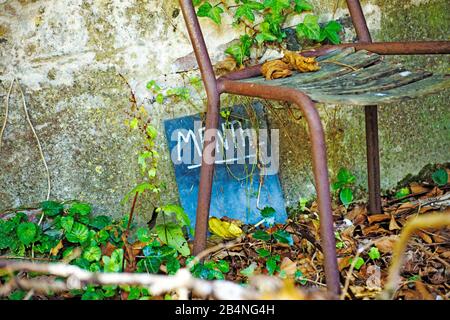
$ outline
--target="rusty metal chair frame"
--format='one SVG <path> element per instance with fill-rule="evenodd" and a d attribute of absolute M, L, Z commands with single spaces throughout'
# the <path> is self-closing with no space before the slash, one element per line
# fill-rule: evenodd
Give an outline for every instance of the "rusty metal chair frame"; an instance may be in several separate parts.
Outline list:
<path fill-rule="evenodd" d="M 325 138 L 321 121 L 314 102 L 304 92 L 291 88 L 239 82 L 240 80 L 261 75 L 261 65 L 234 72 L 220 78 L 216 78 L 193 4 L 191 0 L 180 0 L 181 7 L 188 31 L 206 90 L 208 102 L 206 116 L 206 127 L 200 177 L 194 244 L 194 255 L 205 250 L 214 170 L 214 145 L 207 147 L 215 141 L 215 131 L 218 126 L 220 103 L 220 95 L 224 93 L 289 102 L 297 106 L 307 121 L 311 143 L 313 169 L 320 216 L 320 224 L 321 244 L 323 249 L 325 274 L 328 292 L 336 298 L 340 291 L 339 273 L 337 263 L 332 211 L 327 162 Z M 359 42 L 332 46 L 325 46 L 319 50 L 305 53 L 311 56 L 318 56 L 337 48 L 348 47 L 353 47 L 357 50 L 364 49 L 375 53 L 387 55 L 398 54 L 439 54 L 450 53 L 450 41 L 392 42 L 373 43 L 359 0 L 346 0 L 358 38 Z M 380 177 L 377 105 L 365 106 L 367 161 L 369 200 L 369 213 L 381 213 Z"/>

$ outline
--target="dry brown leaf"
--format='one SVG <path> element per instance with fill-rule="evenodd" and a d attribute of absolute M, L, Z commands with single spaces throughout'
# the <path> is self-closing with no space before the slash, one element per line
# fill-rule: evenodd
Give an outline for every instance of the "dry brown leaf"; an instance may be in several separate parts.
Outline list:
<path fill-rule="evenodd" d="M 289 259 L 290 258 L 285 257 L 282 261 L 280 267 L 280 271 L 284 271 L 285 273 L 288 278 L 293 278 L 297 269 L 296 263 Z"/>
<path fill-rule="evenodd" d="M 435 300 L 432 294 L 427 290 L 426 285 L 419 280 L 415 282 L 415 284 L 416 290 L 419 292 L 422 297 L 422 300 Z"/>
<path fill-rule="evenodd" d="M 416 208 L 418 206 L 416 205 L 415 205 L 410 202 L 406 202 L 406 203 L 401 204 L 397 209 L 395 213 L 397 215 L 401 214 L 412 209 Z"/>
<path fill-rule="evenodd" d="M 431 237 L 427 234 L 424 232 L 420 230 L 419 229 L 416 233 L 422 240 L 428 244 L 434 243 L 433 242 L 433 241 Z"/>
<path fill-rule="evenodd" d="M 367 214 L 367 210 L 366 206 L 355 205 L 353 209 L 346 214 L 345 217 L 350 220 L 355 224 L 359 224 L 355 222 L 357 221 L 355 220 L 361 220 L 361 216 L 363 221 L 364 219 Z"/>
<path fill-rule="evenodd" d="M 233 57 L 229 56 L 228 55 L 225 59 L 215 64 L 214 68 L 217 75 L 218 76 L 220 76 L 235 70 L 239 69 L 236 61 Z"/>
<path fill-rule="evenodd" d="M 390 219 L 390 215 L 386 214 L 377 214 L 373 215 L 370 215 L 367 217 L 369 224 L 376 223 L 374 222 L 379 222 L 383 221 L 388 220 Z"/>
<path fill-rule="evenodd" d="M 439 189 L 441 188 L 435 187 L 428 193 L 427 193 L 425 197 L 431 197 L 429 198 L 436 197 L 440 196 L 444 194 L 443 190 Z"/>
<path fill-rule="evenodd" d="M 102 255 L 111 256 L 112 252 L 116 249 L 118 248 L 109 242 L 105 245 L 107 246 L 102 246 Z"/>
<path fill-rule="evenodd" d="M 401 228 L 397 223 L 394 217 L 394 215 L 392 215 L 391 218 L 389 225 L 389 230 L 391 231 L 396 230 L 400 230 Z"/>
<path fill-rule="evenodd" d="M 375 225 L 363 228 L 362 231 L 363 235 L 366 236 L 372 234 L 384 234 L 389 232 L 385 229 L 381 227 L 377 224 L 375 224 Z"/>
<path fill-rule="evenodd" d="M 266 79 L 267 80 L 271 80 L 280 78 L 284 78 L 289 76 L 292 75 L 292 71 L 290 69 L 289 65 L 280 60 L 272 60 L 274 61 L 269 61 L 263 64 L 261 70 L 262 73 Z"/>
<path fill-rule="evenodd" d="M 412 182 L 410 185 L 411 192 L 414 194 L 417 193 L 428 192 L 429 190 L 430 189 L 426 188 L 418 183 L 416 182 Z"/>
<path fill-rule="evenodd" d="M 348 256 L 344 257 L 338 258 L 338 267 L 339 271 L 341 271 L 346 268 L 350 266 L 351 262 L 352 256 Z"/>
<path fill-rule="evenodd" d="M 366 285 L 369 290 L 372 290 L 381 291 L 382 287 L 381 286 L 381 272 L 380 267 L 379 267 L 375 265 L 371 265 L 367 268 L 366 273 L 368 277 L 366 281 Z"/>
<path fill-rule="evenodd" d="M 299 71 L 300 72 L 313 72 L 321 69 L 318 63 L 315 59 L 314 57 L 305 57 L 295 52 L 290 51 L 286 51 L 282 60 L 284 62 L 288 64 L 291 68 Z"/>
<path fill-rule="evenodd" d="M 398 237 L 399 236 L 390 236 L 392 237 L 383 238 L 379 240 L 375 243 L 375 245 L 381 253 L 392 253 L 392 252 L 394 249 L 395 242 L 397 241 Z"/>

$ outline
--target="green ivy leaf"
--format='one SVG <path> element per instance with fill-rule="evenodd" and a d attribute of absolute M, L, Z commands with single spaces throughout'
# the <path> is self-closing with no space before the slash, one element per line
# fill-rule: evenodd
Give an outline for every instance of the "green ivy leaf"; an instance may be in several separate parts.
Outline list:
<path fill-rule="evenodd" d="M 171 258 L 173 259 L 169 259 L 166 265 L 167 271 L 169 275 L 172 275 L 176 273 L 180 268 L 180 262 L 175 258 Z"/>
<path fill-rule="evenodd" d="M 252 237 L 255 239 L 266 241 L 269 241 L 271 238 L 270 234 L 269 234 L 266 232 L 261 230 L 257 230 L 257 231 L 253 233 Z"/>
<path fill-rule="evenodd" d="M 90 262 L 99 261 L 102 253 L 100 248 L 97 246 L 93 246 L 86 248 L 83 253 L 83 258 L 84 258 Z"/>
<path fill-rule="evenodd" d="M 266 250 L 268 249 L 261 248 L 259 249 L 256 250 L 256 251 L 260 257 L 264 258 L 270 256 L 270 251 Z"/>
<path fill-rule="evenodd" d="M 274 12 L 277 13 L 281 13 L 282 10 L 290 7 L 290 0 L 264 0 L 263 5 L 264 3 L 264 7 L 270 9 Z"/>
<path fill-rule="evenodd" d="M 339 196 L 342 203 L 347 209 L 349 205 L 353 200 L 353 194 L 351 189 L 347 188 L 343 188 L 340 192 Z"/>
<path fill-rule="evenodd" d="M 230 267 L 228 262 L 224 260 L 219 260 L 217 264 L 217 267 L 221 272 L 226 273 L 230 271 Z"/>
<path fill-rule="evenodd" d="M 85 216 L 90 214 L 92 210 L 90 204 L 79 202 L 73 204 L 72 205 L 69 210 L 69 214 L 73 214 L 72 215 L 78 214 L 82 216 Z"/>
<path fill-rule="evenodd" d="M 137 238 L 142 242 L 149 242 L 152 238 L 150 231 L 147 227 L 140 227 L 137 231 Z"/>
<path fill-rule="evenodd" d="M 104 228 L 112 223 L 112 219 L 110 217 L 102 215 L 98 216 L 97 216 L 91 219 L 89 223 L 90 226 L 100 230 Z"/>
<path fill-rule="evenodd" d="M 241 43 L 232 45 L 225 50 L 225 52 L 233 57 L 239 65 L 243 65 L 244 58 L 250 56 L 250 47 L 252 46 L 253 40 L 248 35 L 244 35 L 240 37 L 240 42 Z"/>
<path fill-rule="evenodd" d="M 277 37 L 269 33 L 264 33 L 264 32 L 262 33 L 258 33 L 255 39 L 259 45 L 260 45 L 266 41 L 273 41 L 277 40 Z"/>
<path fill-rule="evenodd" d="M 363 266 L 365 262 L 363 258 L 359 257 L 358 258 L 355 264 L 354 268 L 357 270 L 358 270 Z M 353 259 L 352 260 L 351 258 L 350 263 L 353 263 Z"/>
<path fill-rule="evenodd" d="M 268 271 L 269 275 L 273 275 L 279 268 L 277 262 L 280 261 L 280 256 L 278 255 L 274 255 L 276 256 L 271 256 L 266 262 L 266 267 Z"/>
<path fill-rule="evenodd" d="M 273 235 L 275 239 L 281 243 L 284 243 L 289 245 L 289 246 L 293 245 L 293 240 L 292 235 L 288 232 L 284 230 L 277 230 Z"/>
<path fill-rule="evenodd" d="M 332 191 L 336 191 L 342 188 L 344 185 L 341 181 L 337 181 L 333 183 L 331 187 Z"/>
<path fill-rule="evenodd" d="M 238 7 L 234 15 L 235 19 L 238 19 L 244 17 L 248 19 L 249 21 L 254 22 L 255 20 L 255 16 L 253 12 L 255 10 L 260 10 L 264 9 L 264 5 L 258 2 L 254 1 L 250 1 L 248 2 L 243 4 Z"/>
<path fill-rule="evenodd" d="M 340 44 L 340 38 L 339 33 L 342 29 L 342 27 L 338 22 L 334 21 L 330 21 L 321 31 L 320 36 L 320 42 L 325 41 L 323 40 L 328 39 L 331 43 L 336 44 Z"/>
<path fill-rule="evenodd" d="M 448 175 L 447 171 L 443 168 L 440 168 L 440 169 L 436 171 L 432 174 L 432 178 L 435 183 L 439 186 L 443 186 L 447 184 L 448 179 Z"/>
<path fill-rule="evenodd" d="M 337 176 L 338 181 L 341 182 L 342 185 L 349 184 L 353 183 L 355 181 L 355 177 L 349 170 L 345 168 L 341 168 L 338 173 Z"/>
<path fill-rule="evenodd" d="M 313 7 L 307 0 L 294 0 L 295 5 L 294 10 L 298 13 L 300 13 L 304 11 L 310 11 L 314 8 Z"/>
<path fill-rule="evenodd" d="M 303 285 L 305 285 L 307 283 L 307 279 L 306 279 L 301 271 L 302 270 L 296 270 L 294 277 L 295 277 L 296 282 L 298 282 Z"/>
<path fill-rule="evenodd" d="M 303 23 L 300 23 L 296 28 L 297 36 L 301 39 L 305 38 L 310 40 L 319 41 L 320 39 L 321 31 L 320 26 L 318 23 L 318 17 L 314 15 L 309 14 L 305 16 Z"/>
<path fill-rule="evenodd" d="M 166 244 L 178 250 L 183 256 L 187 256 L 191 253 L 187 242 L 184 236 L 182 228 L 178 225 L 174 223 L 170 222 L 169 223 L 157 225 L 155 229 L 161 241 Z"/>
<path fill-rule="evenodd" d="M 86 241 L 88 239 L 89 235 L 89 231 L 86 225 L 82 224 L 78 222 L 75 222 L 70 232 L 66 233 L 66 238 L 69 242 L 76 243 L 82 243 Z"/>
<path fill-rule="evenodd" d="M 25 297 L 27 292 L 22 290 L 15 290 L 15 291 L 9 294 L 8 299 L 11 300 L 16 301 L 21 300 Z"/>
<path fill-rule="evenodd" d="M 166 205 L 161 208 L 162 210 L 165 214 L 169 214 L 174 213 L 176 217 L 178 223 L 182 226 L 189 226 L 190 224 L 190 220 L 188 216 L 185 212 L 183 208 L 177 205 L 171 204 L 167 205 Z"/>
<path fill-rule="evenodd" d="M 102 261 L 104 265 L 104 271 L 107 272 L 120 272 L 122 268 L 123 256 L 123 249 L 117 249 L 112 252 L 111 257 L 105 256 L 102 257 Z"/>
<path fill-rule="evenodd" d="M 71 216 L 64 216 L 66 217 L 61 217 L 60 224 L 61 222 L 61 226 L 66 232 L 70 232 L 73 226 L 74 222 L 74 218 Z"/>
<path fill-rule="evenodd" d="M 214 6 L 214 7 L 208 2 L 203 3 L 198 9 L 197 14 L 197 16 L 202 17 L 208 17 L 212 20 L 217 24 L 220 25 L 221 23 L 221 15 L 224 11 L 223 10 L 220 6 Z"/>
<path fill-rule="evenodd" d="M 404 187 L 406 188 L 402 188 L 395 194 L 395 198 L 399 199 L 409 195 L 410 193 L 410 191 L 408 187 Z"/>
<path fill-rule="evenodd" d="M 40 204 L 44 214 L 50 216 L 55 216 L 59 214 L 64 210 L 64 206 L 60 203 L 53 201 L 45 201 Z"/>
<path fill-rule="evenodd" d="M 368 253 L 368 256 L 373 260 L 380 259 L 381 256 L 379 251 L 378 248 L 374 247 L 372 247 Z"/>
<path fill-rule="evenodd" d="M 38 226 L 34 223 L 30 222 L 26 222 L 18 225 L 17 230 L 17 234 L 20 241 L 26 246 L 27 246 L 31 243 L 37 240 L 38 230 Z"/>

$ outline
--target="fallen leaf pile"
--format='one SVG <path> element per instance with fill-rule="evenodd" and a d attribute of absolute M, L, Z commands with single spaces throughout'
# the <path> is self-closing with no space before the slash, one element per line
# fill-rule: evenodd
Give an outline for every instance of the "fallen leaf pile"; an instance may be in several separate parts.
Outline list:
<path fill-rule="evenodd" d="M 292 75 L 292 71 L 295 70 L 302 73 L 307 72 L 312 72 L 316 71 L 320 69 L 318 62 L 312 57 L 305 57 L 295 52 L 290 51 L 286 51 L 282 59 L 269 61 L 263 64 L 261 69 L 262 73 L 267 80 L 271 80 L 280 78 L 284 78 Z"/>

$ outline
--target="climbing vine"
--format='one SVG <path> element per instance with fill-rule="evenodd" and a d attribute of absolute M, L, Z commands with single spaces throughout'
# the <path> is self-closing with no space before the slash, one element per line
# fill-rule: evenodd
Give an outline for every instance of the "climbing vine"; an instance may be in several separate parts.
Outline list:
<path fill-rule="evenodd" d="M 197 15 L 200 17 L 205 17 L 210 19 L 218 25 L 222 25 L 222 15 L 227 14 L 233 17 L 233 26 L 244 28 L 245 32 L 240 38 L 239 42 L 228 47 L 225 52 L 230 55 L 237 61 L 238 65 L 242 65 L 250 57 L 251 49 L 270 45 L 281 46 L 287 37 L 286 27 L 295 27 L 293 26 L 285 26 L 288 17 L 299 15 L 303 13 L 307 13 L 302 22 L 296 25 L 295 28 L 297 39 L 305 46 L 310 46 L 321 43 L 328 42 L 334 44 L 340 44 L 340 38 L 339 34 L 343 27 L 337 21 L 331 21 L 323 25 L 319 24 L 319 17 L 310 13 L 313 9 L 313 5 L 308 0 L 263 0 L 259 1 L 245 0 L 228 0 L 214 1 L 194 0 L 193 2 L 197 8 Z"/>

